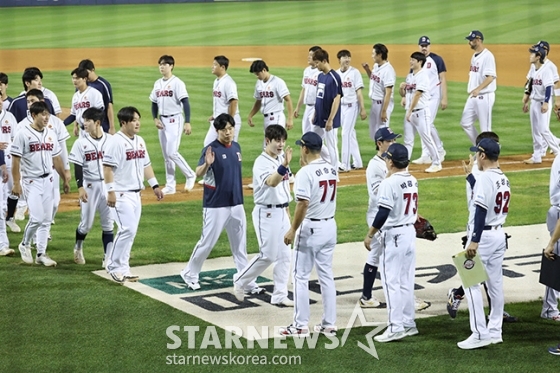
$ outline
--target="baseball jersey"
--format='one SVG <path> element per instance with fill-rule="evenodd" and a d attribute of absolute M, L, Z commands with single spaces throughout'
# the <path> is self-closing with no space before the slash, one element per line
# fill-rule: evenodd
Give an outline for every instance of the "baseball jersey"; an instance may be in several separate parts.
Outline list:
<path fill-rule="evenodd" d="M 388 60 L 382 65 L 374 64 L 373 69 L 370 76 L 369 98 L 373 100 L 383 100 L 385 96 L 385 91 L 387 87 L 394 87 L 396 80 L 396 74 L 394 69 Z"/>
<path fill-rule="evenodd" d="M 388 171 L 385 160 L 376 154 L 369 162 L 366 171 L 366 176 L 369 198 L 368 207 L 366 215 L 367 225 L 371 226 L 378 211 L 378 192 L 380 183 L 386 178 Z"/>
<path fill-rule="evenodd" d="M 316 97 L 317 91 L 317 77 L 321 72 L 316 68 L 309 66 L 304 70 L 301 87 L 304 89 L 304 104 L 309 105 L 314 105 Z"/>
<path fill-rule="evenodd" d="M 389 228 L 407 224 L 414 224 L 417 219 L 418 195 L 418 181 L 407 171 L 400 171 L 391 175 L 380 183 L 378 191 L 378 208 L 384 207 L 390 210 L 389 215 L 383 227 Z"/>
<path fill-rule="evenodd" d="M 47 88 L 44 87 L 41 89 L 42 91 L 45 99 L 49 99 L 51 101 L 55 116 L 61 113 L 62 111 L 59 101 L 55 93 Z"/>
<path fill-rule="evenodd" d="M 228 113 L 229 104 L 231 100 L 238 100 L 237 86 L 234 80 L 227 74 L 226 74 L 220 78 L 216 78 L 214 82 L 213 89 L 213 115 L 214 119 L 223 113 Z M 239 115 L 239 107 L 238 105 L 235 115 Z"/>
<path fill-rule="evenodd" d="M 484 49 L 482 52 L 473 54 L 471 60 L 467 92 L 469 93 L 478 87 L 486 78 L 486 76 L 493 76 L 494 78 L 492 82 L 486 87 L 480 91 L 480 94 L 490 93 L 496 91 L 496 79 L 497 81 L 496 65 L 494 56 L 488 49 Z"/>
<path fill-rule="evenodd" d="M 102 96 L 100 92 L 92 87 L 88 86 L 83 92 L 77 91 L 74 94 L 72 100 L 71 115 L 74 115 L 79 126 L 82 130 L 84 127 L 84 122 L 82 117 L 85 110 L 92 107 L 98 108 L 102 110 L 105 109 Z"/>
<path fill-rule="evenodd" d="M 477 177 L 473 193 L 474 201 L 474 206 L 479 206 L 487 210 L 485 225 L 490 226 L 502 225 L 505 223 L 509 208 L 511 194 L 509 180 L 499 168 L 486 170 Z M 471 209 L 469 216 L 469 222 L 474 222 L 475 209 Z"/>
<path fill-rule="evenodd" d="M 261 101 L 261 106 L 260 111 L 264 114 L 283 112 L 284 108 L 284 103 L 283 98 L 290 94 L 286 83 L 280 78 L 271 74 L 267 82 L 257 80 L 254 93 L 254 98 Z"/>
<path fill-rule="evenodd" d="M 54 131 L 46 126 L 42 131 L 38 131 L 29 125 L 24 125 L 16 134 L 12 143 L 11 154 L 21 158 L 21 172 L 22 178 L 38 178 L 44 175 L 53 173 L 53 158 L 61 153 L 61 149 L 58 140 Z"/>
<path fill-rule="evenodd" d="M 413 110 L 422 109 L 428 107 L 431 96 L 430 91 L 430 82 L 429 77 L 424 68 L 421 68 L 416 74 L 412 74 L 410 88 L 412 90 L 411 99 L 415 95 L 417 91 L 422 91 L 420 98 L 417 103 Z"/>
<path fill-rule="evenodd" d="M 275 187 L 273 187 L 266 185 L 266 179 L 271 175 L 277 173 L 277 170 L 284 160 L 284 155 L 279 155 L 275 158 L 270 156 L 266 152 L 262 152 L 255 161 L 253 167 L 253 180 L 254 190 L 253 188 L 254 203 L 262 205 L 279 205 L 289 203 L 292 199 L 290 192 L 289 174 L 286 174 L 280 184 Z"/>
<path fill-rule="evenodd" d="M 406 85 L 405 90 L 405 110 L 409 110 L 410 104 L 412 100 L 412 94 L 414 93 L 415 89 L 413 85 L 413 75 L 412 71 L 410 71 L 405 80 Z"/>
<path fill-rule="evenodd" d="M 107 110 L 109 105 L 113 103 L 113 96 L 111 84 L 105 79 L 99 76 L 97 77 L 99 78 L 92 82 L 88 82 L 88 86 L 90 86 L 94 88 L 100 92 L 102 96 L 103 102 L 104 112 L 104 116 L 101 124 L 109 125 Z"/>
<path fill-rule="evenodd" d="M 89 181 L 95 181 L 104 180 L 103 161 L 104 155 L 104 151 L 112 136 L 103 132 L 102 137 L 98 139 L 94 139 L 90 134 L 86 133 L 75 141 L 69 155 L 69 161 L 74 164 L 82 166 L 83 170 L 83 179 Z"/>
<path fill-rule="evenodd" d="M 342 72 L 341 69 L 336 70 L 340 77 L 342 84 L 342 88 L 343 96 L 341 100 L 341 104 L 353 104 L 358 102 L 358 99 L 356 91 L 364 86 L 363 80 L 360 72 L 354 67 L 350 66 L 346 71 Z"/>
<path fill-rule="evenodd" d="M 556 156 L 554 160 L 551 168 L 549 188 L 550 204 L 554 206 L 560 206 L 560 156 Z"/>
<path fill-rule="evenodd" d="M 300 169 L 295 176 L 294 193 L 296 200 L 307 200 L 309 203 L 306 218 L 313 219 L 326 219 L 334 217 L 336 206 L 337 170 L 329 163 L 321 159 L 316 159 Z"/>
<path fill-rule="evenodd" d="M 332 105 L 337 95 L 340 95 L 342 100 L 343 95 L 341 78 L 332 68 L 327 74 L 321 73 L 318 77 L 317 95 L 315 103 L 315 112 L 313 124 L 318 126 L 324 128 L 329 117 L 331 115 Z M 339 105 L 337 112 L 333 118 L 333 128 L 339 128 L 341 125 L 341 120 L 340 107 Z"/>
<path fill-rule="evenodd" d="M 11 144 L 13 140 L 15 134 L 16 128 L 18 124 L 14 116 L 9 112 L 3 109 L 0 113 L 0 124 L 1 128 L 0 137 L 0 142 L 8 143 L 8 147 L 4 151 L 5 156 L 8 156 L 10 154 Z"/>
<path fill-rule="evenodd" d="M 18 123 L 24 119 L 27 116 L 28 110 L 27 102 L 25 92 L 13 99 L 7 109 L 9 111 L 13 114 L 16 119 Z M 50 114 L 55 114 L 53 106 L 49 98 L 45 98 L 45 102 L 47 105 Z"/>
<path fill-rule="evenodd" d="M 203 208 L 209 208 L 230 207 L 243 204 L 242 175 L 242 161 L 240 145 L 236 142 L 232 142 L 228 147 L 217 140 L 215 140 L 207 146 L 210 146 L 215 155 L 214 163 L 209 167 L 204 179 Z M 205 156 L 207 147 L 203 148 L 199 161 L 198 166 L 205 164 Z"/>
<path fill-rule="evenodd" d="M 70 135 L 63 121 L 59 118 L 53 115 L 51 115 L 48 122 L 47 127 L 55 132 L 57 136 L 59 142 L 65 141 L 69 139 Z M 20 121 L 16 127 L 16 132 L 21 128 L 22 128 L 26 125 L 30 125 L 33 123 L 33 119 L 29 111 L 27 115 L 22 121 Z"/>
<path fill-rule="evenodd" d="M 427 57 L 423 68 L 425 69 L 430 81 L 430 94 L 433 96 L 440 96 L 440 78 L 439 74 L 447 71 L 445 63 L 443 59 L 438 55 L 434 53 L 430 53 Z"/>
<path fill-rule="evenodd" d="M 466 180 L 466 186 L 467 206 L 469 214 L 469 218 L 468 225 L 474 224 L 474 214 L 475 210 L 474 199 L 474 185 L 472 188 L 470 183 Z M 476 181 L 479 175 L 483 172 L 478 169 L 478 166 L 475 158 L 472 166 L 471 173 L 475 180 L 475 184 L 476 186 Z M 471 222 L 470 218 L 472 216 L 473 220 Z"/>
<path fill-rule="evenodd" d="M 121 131 L 112 136 L 106 145 L 103 157 L 103 165 L 105 165 L 113 167 L 114 179 L 114 188 L 115 192 L 137 191 L 142 189 L 144 185 L 144 168 L 150 166 L 150 159 L 145 142 L 142 137 L 136 135 L 131 139 Z"/>
<path fill-rule="evenodd" d="M 554 83 L 555 83 L 560 80 L 560 77 L 558 73 L 558 69 L 556 65 L 550 60 L 546 59 L 544 63 L 541 67 L 542 68 L 546 68 L 551 69 L 553 76 Z M 532 72 L 535 71 L 535 65 L 531 64 L 529 71 L 527 75 L 527 79 L 530 79 L 531 77 Z"/>
<path fill-rule="evenodd" d="M 169 79 L 159 78 L 154 84 L 154 86 L 149 98 L 152 102 L 158 105 L 159 114 L 168 116 L 182 113 L 183 111 L 181 100 L 188 98 L 188 94 L 185 83 L 173 74 Z"/>
<path fill-rule="evenodd" d="M 553 77 L 553 73 L 551 68 L 546 68 L 543 64 L 538 70 L 534 69 L 530 71 L 532 80 L 532 91 L 530 95 L 530 99 L 537 101 L 544 102 L 545 96 L 546 87 L 553 86 L 554 82 Z"/>

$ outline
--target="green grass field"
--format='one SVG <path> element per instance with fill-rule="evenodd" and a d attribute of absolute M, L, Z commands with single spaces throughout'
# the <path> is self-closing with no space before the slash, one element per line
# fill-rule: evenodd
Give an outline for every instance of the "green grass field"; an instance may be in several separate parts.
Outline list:
<path fill-rule="evenodd" d="M 342 1 L 311 1 L 56 7 L 28 8 L 0 8 L 3 32 L 1 48 L 43 48 L 207 45 L 328 44 L 366 44 L 379 39 L 389 43 L 410 43 L 423 33 L 443 44 L 461 43 L 470 29 L 481 29 L 492 43 L 529 44 L 540 39 L 560 44 L 560 26 L 555 17 L 557 7 L 554 2 L 496 1 L 415 2 L 410 0 L 400 2 Z M 186 371 L 187 367 L 167 365 L 166 328 L 171 325 L 209 325 L 201 320 L 91 274 L 101 263 L 100 230 L 97 224 L 86 242 L 86 265 L 77 267 L 71 257 L 78 212 L 58 214 L 49 253 L 60 264 L 55 270 L 23 265 L 18 257 L 0 259 L 0 314 L 5 316 L 0 327 L 0 372 L 159 372 Z M 302 366 L 232 366 L 215 368 L 199 365 L 190 368 L 193 372 L 218 371 L 316 372 L 321 371 L 360 372 L 373 369 L 385 372 L 519 372 L 556 370 L 558 359 L 546 353 L 545 348 L 558 342 L 559 335 L 550 324 L 539 318 L 539 302 L 509 305 L 507 309 L 523 322 L 504 326 L 505 344 L 469 353 L 458 350 L 454 343 L 469 334 L 467 311 L 463 311 L 454 322 L 445 316 L 417 321 L 421 334 L 412 342 L 376 346 L 381 360 L 369 358 L 355 346 L 370 329 L 361 327 L 352 331 L 345 347 L 335 349 L 297 350 L 291 342 L 288 350 L 279 351 L 259 349 L 243 353 L 265 355 L 301 355 Z M 145 206 L 130 264 L 134 265 L 187 260 L 201 232 L 201 202 Z M 148 95 L 159 74 L 156 67 L 148 68 L 99 70 L 100 74 L 112 82 L 115 93 L 115 106 L 136 105 L 144 117 L 141 135 L 146 139 L 158 178 L 163 181 L 163 165 L 155 130 L 150 119 Z M 466 220 L 464 179 L 458 177 L 420 181 L 420 210 L 442 232 L 461 232 Z M 503 155 L 531 153 L 530 119 L 521 113 L 519 88 L 499 86 L 494 111 L 494 128 L 501 136 Z M 548 170 L 508 174 L 513 188 L 509 225 L 543 223 L 548 205 Z M 180 150 L 193 167 L 198 158 L 211 109 L 211 70 L 177 67 L 176 74 L 186 81 L 192 104 L 194 135 L 184 139 Z M 447 150 L 447 159 L 465 159 L 469 142 L 458 124 L 464 102 L 465 83 L 449 83 L 449 109 L 439 113 L 436 123 Z M 360 241 L 365 233 L 364 220 L 367 197 L 365 186 L 339 188 L 337 216 L 340 242 Z M 245 123 L 240 141 L 244 154 L 244 176 L 250 176 L 253 160 L 260 151 L 262 127 L 249 128 Z M 44 85 L 56 92 L 63 106 L 68 106 L 73 90 L 68 70 L 45 72 Z M 255 78 L 247 70 L 233 69 L 229 71 L 238 84 L 243 121 L 250 109 Z M 297 100 L 302 69 L 272 68 L 272 73 L 283 77 Z M 375 153 L 368 139 L 366 122 L 359 122 L 358 131 L 364 161 Z M 248 252 L 257 252 L 255 233 L 248 213 Z M 230 255 L 226 238 L 222 237 L 210 257 Z M 182 349 L 176 353 L 217 356 L 224 352 L 211 349 L 190 351 Z M 403 110 L 396 108 L 392 117 L 393 129 L 402 129 Z M 17 74 L 11 74 L 10 94 L 15 97 L 21 85 Z M 291 142 L 301 133 L 299 121 L 290 135 Z M 15 248 L 22 236 L 10 233 L 11 246 Z M 246 199 L 246 212 L 252 211 L 252 200 Z"/>

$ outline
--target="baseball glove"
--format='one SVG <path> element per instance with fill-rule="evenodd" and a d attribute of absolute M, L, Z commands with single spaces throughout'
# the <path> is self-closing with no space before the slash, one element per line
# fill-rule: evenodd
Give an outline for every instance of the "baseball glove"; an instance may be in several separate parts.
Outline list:
<path fill-rule="evenodd" d="M 428 220 L 418 215 L 417 221 L 413 224 L 416 231 L 416 237 L 419 238 L 428 240 L 433 241 L 437 238 L 437 234 L 434 229 L 434 228 Z"/>

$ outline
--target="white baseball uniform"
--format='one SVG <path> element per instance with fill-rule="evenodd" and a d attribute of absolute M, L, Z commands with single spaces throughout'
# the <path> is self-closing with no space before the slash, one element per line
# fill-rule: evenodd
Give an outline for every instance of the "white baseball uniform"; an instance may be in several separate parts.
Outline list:
<path fill-rule="evenodd" d="M 552 236 L 557 223 L 560 218 L 560 156 L 556 156 L 551 168 L 549 189 L 550 201 L 551 206 L 548 211 L 546 222 L 548 230 Z M 549 319 L 559 316 L 558 304 L 559 292 L 547 286 L 546 285 L 541 314 L 541 317 Z M 557 241 L 554 245 L 554 254 L 560 255 L 560 241 Z"/>
<path fill-rule="evenodd" d="M 155 83 L 149 98 L 152 102 L 157 104 L 159 116 L 164 128 L 159 130 L 158 133 L 166 169 L 166 186 L 174 190 L 176 186 L 175 169 L 177 165 L 186 178 L 195 178 L 196 175 L 182 155 L 179 152 L 179 148 L 183 131 L 184 120 L 183 109 L 181 100 L 188 97 L 185 83 L 180 79 L 173 75 L 168 79 L 160 78 Z"/>
<path fill-rule="evenodd" d="M 2 200 L 2 211 L 6 210 L 6 205 L 7 201 L 6 198 L 10 193 L 12 189 L 13 185 L 13 180 L 11 172 L 11 166 L 12 164 L 10 150 L 11 150 L 11 146 L 15 133 L 18 124 L 15 117 L 11 113 L 6 110 L 2 110 L 0 113 L 0 124 L 1 128 L 0 135 L 0 142 L 4 143 L 8 143 L 8 147 L 4 151 L 5 160 L 7 172 L 9 177 L 7 183 L 3 184 L 0 189 L 4 190 Z"/>
<path fill-rule="evenodd" d="M 533 142 L 533 152 L 532 159 L 537 163 L 542 162 L 542 156 L 546 151 L 548 146 L 556 156 L 560 153 L 560 149 L 558 145 L 556 137 L 550 132 L 550 110 L 544 113 L 541 112 L 542 105 L 545 103 L 545 91 L 547 86 L 551 86 L 553 90 L 554 80 L 553 69 L 549 67 L 547 68 L 544 64 L 537 70 L 532 63 L 532 67 L 529 72 L 529 78 L 532 79 L 532 91 L 530 95 L 530 117 Z M 549 107 L 554 106 L 549 99 Z"/>
<path fill-rule="evenodd" d="M 504 303 L 502 269 L 502 265 L 505 254 L 506 244 L 505 234 L 502 228 L 508 214 L 511 194 L 509 180 L 499 168 L 485 170 L 477 176 L 473 192 L 473 206 L 469 213 L 469 221 L 474 223 L 476 206 L 479 206 L 487 211 L 485 226 L 480 238 L 477 255 L 479 255 L 488 277 L 486 283 L 491 304 L 491 309 L 488 323 L 486 323 L 482 296 L 479 283 L 465 290 L 468 303 L 471 331 L 478 339 L 483 340 L 490 338 L 501 338 L 503 317 Z M 467 248 L 472 238 L 472 225 L 469 223 L 467 235 L 468 239 Z"/>
<path fill-rule="evenodd" d="M 348 170 L 351 168 L 351 157 L 353 160 L 353 165 L 359 168 L 363 167 L 362 160 L 356 134 L 355 127 L 360 110 L 358 99 L 358 90 L 363 89 L 364 85 L 361 73 L 355 68 L 351 66 L 345 71 L 335 70 L 341 76 L 343 94 L 340 105 L 341 111 L 342 142 L 341 157 L 341 164 L 343 169 Z"/>
<path fill-rule="evenodd" d="M 52 129 L 46 127 L 41 131 L 37 131 L 29 125 L 25 125 L 17 131 L 12 144 L 11 154 L 20 158 L 20 167 L 22 190 L 29 207 L 29 220 L 24 230 L 22 242 L 25 246 L 30 246 L 32 239 L 36 240 L 38 254 L 46 253 L 48 234 L 52 220 L 53 200 L 53 157 L 60 155 L 61 151 L 56 134 Z"/>
<path fill-rule="evenodd" d="M 551 69 L 555 85 L 560 79 L 557 66 L 550 60 L 547 57 L 542 67 L 540 68 Z M 546 122 L 550 124 L 550 120 L 554 105 L 551 94 L 551 101 L 549 104 L 549 108 L 547 114 L 547 120 Z M 546 140 L 542 139 L 542 146 L 545 151 L 543 152 L 543 156 L 547 155 L 546 154 L 546 148 L 548 147 Z M 530 70 L 526 78 L 529 79 L 531 74 L 531 71 L 535 69 L 534 64 L 531 64 Z M 560 140 L 555 136 L 557 143 L 560 143 Z M 554 88 L 553 91 L 554 93 Z"/>
<path fill-rule="evenodd" d="M 86 235 L 91 229 L 93 225 L 96 211 L 99 212 L 101 227 L 104 232 L 112 232 L 114 226 L 111 211 L 107 204 L 107 193 L 105 189 L 103 165 L 104 152 L 112 136 L 102 131 L 102 135 L 98 140 L 87 133 L 82 137 L 75 141 L 69 155 L 69 161 L 74 164 L 82 167 L 83 177 L 83 187 L 87 193 L 87 202 L 80 202 L 81 210 L 81 219 L 77 229 L 82 235 Z"/>
<path fill-rule="evenodd" d="M 410 121 L 422 139 L 422 143 L 426 146 L 433 165 L 441 165 L 440 156 L 434 141 L 432 137 L 430 128 L 432 121 L 429 105 L 430 99 L 430 81 L 425 69 L 423 68 L 416 73 L 413 73 L 410 80 L 410 86 L 407 86 L 407 95 L 410 95 L 410 100 L 407 99 L 407 113 L 410 108 L 412 98 L 417 92 L 421 91 L 422 93 L 419 100 L 413 109 L 411 114 Z M 410 131 L 407 131 L 407 135 L 410 136 Z"/>
<path fill-rule="evenodd" d="M 427 57 L 423 68 L 430 80 L 430 97 L 428 105 L 431 115 L 430 133 L 439 154 L 443 154 L 444 150 L 443 143 L 435 126 L 435 121 L 441 100 L 441 88 L 440 73 L 446 72 L 446 68 L 442 58 L 438 54 L 430 53 Z M 428 149 L 422 141 L 422 157 L 430 155 Z"/>
<path fill-rule="evenodd" d="M 302 119 L 302 133 L 312 131 L 313 125 L 312 121 L 314 113 L 314 107 L 317 94 L 318 76 L 321 72 L 316 68 L 309 66 L 304 70 L 301 87 L 305 90 L 304 91 L 303 103 L 305 104 L 305 110 Z"/>
<path fill-rule="evenodd" d="M 294 249 L 295 254 L 294 265 L 294 320 L 293 325 L 297 328 L 307 328 L 310 316 L 309 295 L 309 277 L 312 270 L 315 266 L 321 289 L 323 312 L 321 326 L 325 328 L 335 327 L 336 319 L 336 292 L 332 268 L 333 254 L 337 239 L 337 226 L 334 218 L 336 207 L 337 168 L 322 159 L 318 159 L 301 168 L 295 176 L 294 193 L 296 200 L 307 200 L 309 203 L 306 215 L 295 236 Z"/>
<path fill-rule="evenodd" d="M 492 131 L 492 110 L 495 99 L 496 83 L 497 77 L 495 59 L 493 55 L 487 48 L 482 51 L 474 54 L 471 60 L 468 85 L 467 90 L 469 94 L 462 114 L 461 123 L 462 127 L 473 144 L 476 145 L 476 139 L 478 132 L 474 125 L 475 121 L 478 119 L 480 126 L 480 132 Z M 485 80 L 488 75 L 494 77 L 493 81 L 483 89 L 479 93 L 477 97 L 471 97 L 470 93 L 476 88 Z"/>
<path fill-rule="evenodd" d="M 120 130 L 107 142 L 103 158 L 103 165 L 112 167 L 113 171 L 114 189 L 116 196 L 115 206 L 112 210 L 113 218 L 117 225 L 117 233 L 114 239 L 113 246 L 107 251 L 106 260 L 106 268 L 109 273 L 115 273 L 125 276 L 130 275 L 129 259 L 132 246 L 137 232 L 142 210 L 140 192 L 144 186 L 144 169 L 152 164 L 143 138 L 137 135 L 131 139 Z"/>
<path fill-rule="evenodd" d="M 374 64 L 370 77 L 369 97 L 372 101 L 369 120 L 370 134 L 371 139 L 375 141 L 375 134 L 378 129 L 382 127 L 390 127 L 390 116 L 394 107 L 393 94 L 391 94 L 390 101 L 387 107 L 387 121 L 382 123 L 381 115 L 385 94 L 386 88 L 392 87 L 394 88 L 396 80 L 396 73 L 389 61 L 387 61 L 381 65 Z"/>
<path fill-rule="evenodd" d="M 44 87 L 43 86 L 41 90 L 42 90 L 44 97 L 50 100 L 53 107 L 54 113 L 56 115 L 60 114 L 62 111 L 61 106 L 57 97 L 55 93 L 49 89 Z"/>
<path fill-rule="evenodd" d="M 6 215 L 3 208 L 3 210 L 0 214 L 0 250 L 9 249 L 9 240 L 7 235 L 6 226 Z M 4 183 L 4 186 L 0 187 L 0 199 L 6 203 L 8 194 Z M 9 176 L 11 172 L 8 172 Z"/>
<path fill-rule="evenodd" d="M 414 285 L 415 271 L 415 230 L 413 225 L 417 219 L 418 195 L 418 181 L 407 171 L 400 171 L 390 175 L 380 183 L 378 191 L 378 208 L 385 208 L 391 210 L 388 217 L 381 229 L 380 238 L 383 246 L 380 261 L 380 273 L 385 297 L 387 301 L 388 317 L 388 333 L 404 332 L 405 328 L 417 327 L 414 320 L 415 314 Z"/>
<path fill-rule="evenodd" d="M 100 92 L 93 88 L 89 86 L 82 92 L 77 91 L 73 94 L 72 103 L 70 114 L 75 116 L 75 122 L 79 125 L 80 129 L 80 136 L 83 136 L 84 121 L 82 117 L 85 110 L 92 107 L 98 108 L 104 110 L 104 105 L 103 98 Z"/>
<path fill-rule="evenodd" d="M 213 87 L 213 117 L 216 118 L 223 113 L 229 113 L 230 100 L 238 100 L 237 86 L 235 82 L 228 73 L 223 76 L 215 79 Z M 234 132 L 234 141 L 238 141 L 239 134 L 242 124 L 238 105 L 235 115 L 233 116 L 235 121 Z M 213 121 L 212 121 L 204 141 L 204 146 L 208 145 L 212 142 L 217 139 L 217 132 L 213 125 Z"/>
<path fill-rule="evenodd" d="M 256 82 L 254 94 L 254 98 L 261 101 L 261 106 L 260 110 L 264 117 L 264 129 L 272 124 L 278 124 L 285 128 L 286 122 L 286 118 L 284 112 L 284 97 L 290 94 L 287 86 L 284 80 L 271 74 L 266 82 L 259 80 Z"/>
<path fill-rule="evenodd" d="M 291 199 L 289 177 L 287 173 L 277 187 L 266 186 L 266 181 L 270 175 L 277 173 L 277 170 L 284 160 L 283 154 L 273 158 L 264 151 L 256 159 L 253 168 L 253 182 L 254 188 L 253 193 L 255 205 L 252 214 L 252 218 L 260 249 L 259 254 L 255 255 L 246 267 L 234 276 L 234 283 L 243 288 L 250 282 L 255 280 L 267 267 L 274 263 L 273 279 L 274 283 L 274 289 L 271 299 L 271 304 L 277 304 L 287 300 L 288 292 L 288 284 L 291 254 L 290 247 L 283 242 L 284 236 L 290 227 L 290 219 L 288 211 L 288 206 Z"/>
<path fill-rule="evenodd" d="M 377 155 L 375 155 L 369 162 L 366 171 L 366 176 L 369 200 L 366 216 L 366 221 L 368 228 L 372 225 L 378 210 L 378 192 L 380 183 L 387 177 L 388 170 L 384 159 Z M 372 266 L 379 267 L 379 259 L 382 252 L 382 246 L 380 241 L 373 238 L 366 262 Z"/>

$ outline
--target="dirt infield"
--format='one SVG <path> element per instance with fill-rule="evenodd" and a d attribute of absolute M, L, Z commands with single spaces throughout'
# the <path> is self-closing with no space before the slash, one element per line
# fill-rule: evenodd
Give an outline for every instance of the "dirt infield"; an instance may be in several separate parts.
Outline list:
<path fill-rule="evenodd" d="M 51 49 L 19 50 L 0 50 L 3 72 L 18 73 L 28 66 L 38 66 L 44 71 L 73 69 L 81 59 L 88 58 L 94 60 L 98 69 L 108 68 L 154 66 L 159 57 L 164 54 L 172 54 L 180 66 L 203 67 L 210 67 L 214 56 L 220 54 L 228 56 L 231 67 L 248 68 L 250 63 L 242 61 L 243 58 L 263 58 L 270 67 L 305 67 L 308 51 L 308 46 L 244 46 L 238 47 L 225 46 L 221 47 L 165 47 L 131 48 Z M 488 44 L 488 49 L 492 51 L 496 58 L 499 85 L 523 86 L 529 66 L 527 45 L 492 45 Z M 448 81 L 467 82 L 469 67 L 472 51 L 465 40 L 465 44 L 453 45 L 433 45 L 431 50 L 444 58 L 448 70 L 447 77 Z M 419 48 L 415 45 L 388 45 L 389 58 L 399 76 L 405 76 L 409 69 L 409 55 Z M 333 57 L 340 49 L 349 49 L 353 55 L 353 64 L 357 66 L 364 61 L 372 65 L 371 45 L 322 45 Z M 441 177 L 464 174 L 459 160 L 443 163 L 444 170 L 436 175 L 424 173 L 425 166 L 410 165 L 410 169 L 418 179 L 430 177 Z M 533 169 L 536 166 L 524 165 L 521 161 L 529 157 L 529 154 L 501 158 L 501 164 L 505 171 Z M 191 193 L 179 193 L 165 197 L 164 202 L 174 202 L 202 199 L 202 186 L 197 184 Z M 341 186 L 365 183 L 365 170 L 360 170 L 341 174 Z M 77 193 L 62 196 L 60 212 L 79 209 Z M 144 203 L 156 203 L 155 198 L 151 192 L 144 192 L 142 198 Z M 539 168 L 550 167 L 552 157 L 543 160 Z M 251 189 L 246 189 L 245 195 L 252 195 Z M 250 184 L 251 180 L 244 179 L 244 185 Z M 330 57 L 336 67 L 335 58 Z"/>

